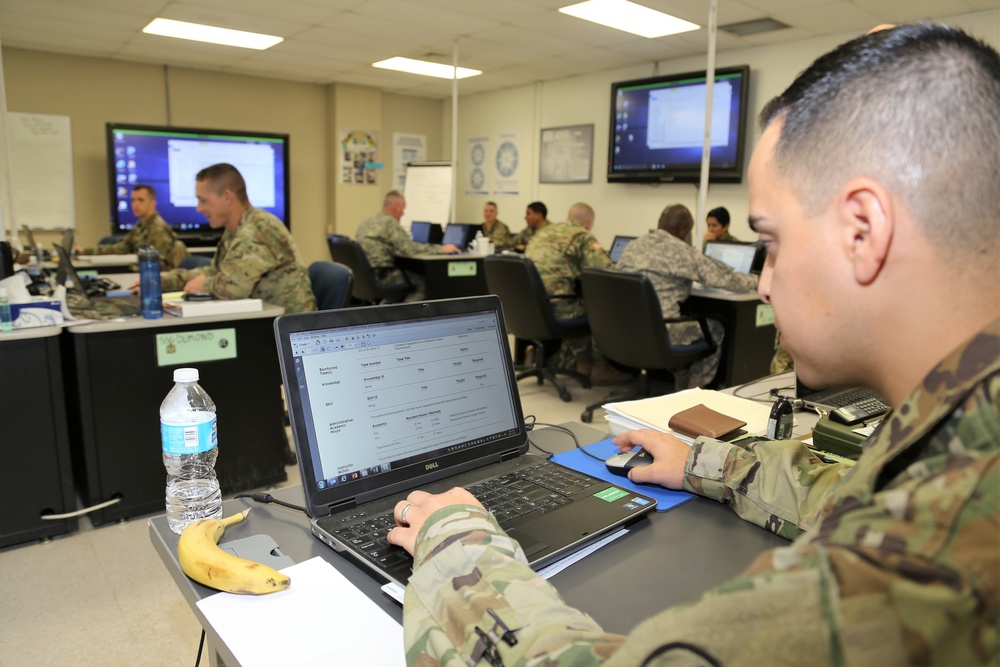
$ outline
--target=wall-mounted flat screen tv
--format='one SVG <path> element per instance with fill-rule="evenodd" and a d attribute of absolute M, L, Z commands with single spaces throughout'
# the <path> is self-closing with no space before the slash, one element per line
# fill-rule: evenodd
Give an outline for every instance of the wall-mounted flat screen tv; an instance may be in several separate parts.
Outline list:
<path fill-rule="evenodd" d="M 186 243 L 213 242 L 221 235 L 222 230 L 212 230 L 207 221 L 196 209 L 195 176 L 204 167 L 223 162 L 233 164 L 245 178 L 250 204 L 275 215 L 289 227 L 289 135 L 281 134 L 109 123 L 106 127 L 112 234 L 124 234 L 138 222 L 130 209 L 132 186 L 143 184 L 152 186 L 156 190 L 158 212 Z"/>
<path fill-rule="evenodd" d="M 614 83 L 611 89 L 611 113 L 607 177 L 609 182 L 699 182 L 705 123 L 706 73 L 702 71 Z M 711 151 L 709 181 L 714 182 L 735 183 L 742 182 L 750 69 L 747 65 L 716 69 L 711 121 Z"/>

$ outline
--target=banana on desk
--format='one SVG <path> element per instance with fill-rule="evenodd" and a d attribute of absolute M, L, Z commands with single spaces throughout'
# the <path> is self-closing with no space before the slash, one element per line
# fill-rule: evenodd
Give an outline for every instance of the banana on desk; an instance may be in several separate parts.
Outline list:
<path fill-rule="evenodd" d="M 259 595 L 287 589 L 291 585 L 289 577 L 264 564 L 238 557 L 221 549 L 218 544 L 227 527 L 243 521 L 250 512 L 249 508 L 241 512 L 222 519 L 204 519 L 193 522 L 184 529 L 178 541 L 178 558 L 181 569 L 189 577 L 206 586 L 231 593 Z"/>

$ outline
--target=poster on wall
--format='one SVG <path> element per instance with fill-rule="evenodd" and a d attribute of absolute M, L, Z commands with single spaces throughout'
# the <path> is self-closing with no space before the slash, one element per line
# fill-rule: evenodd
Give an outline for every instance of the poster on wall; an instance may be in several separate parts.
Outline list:
<path fill-rule="evenodd" d="M 491 188 L 493 170 L 489 160 L 490 150 L 490 138 L 487 136 L 467 137 L 467 149 L 465 191 L 466 195 L 488 195 Z"/>
<path fill-rule="evenodd" d="M 377 132 L 365 130 L 343 130 L 340 132 L 342 149 L 341 174 L 341 183 L 363 185 L 377 185 L 377 172 L 382 169 L 383 165 L 376 161 L 377 156 L 378 136 Z"/>
<path fill-rule="evenodd" d="M 496 175 L 493 185 L 493 194 L 520 195 L 521 150 L 517 133 L 503 133 L 498 136 L 494 157 L 494 163 Z"/>
<path fill-rule="evenodd" d="M 550 128 L 541 129 L 539 176 L 539 183 L 590 183 L 592 179 L 592 165 L 594 124 Z"/>
<path fill-rule="evenodd" d="M 393 178 L 392 189 L 401 192 L 405 192 L 406 169 L 409 162 L 426 162 L 426 135 L 401 133 L 393 133 Z"/>

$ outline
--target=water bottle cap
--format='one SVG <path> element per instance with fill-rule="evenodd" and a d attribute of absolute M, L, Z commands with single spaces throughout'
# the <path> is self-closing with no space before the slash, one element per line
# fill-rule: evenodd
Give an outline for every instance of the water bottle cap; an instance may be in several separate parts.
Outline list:
<path fill-rule="evenodd" d="M 197 382 L 199 379 L 199 371 L 195 368 L 177 368 L 173 374 L 173 380 L 176 382 Z"/>

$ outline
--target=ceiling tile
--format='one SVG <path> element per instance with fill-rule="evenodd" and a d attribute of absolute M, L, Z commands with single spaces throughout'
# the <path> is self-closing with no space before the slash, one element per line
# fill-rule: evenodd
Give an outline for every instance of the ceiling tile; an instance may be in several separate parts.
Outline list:
<path fill-rule="evenodd" d="M 522 19 L 509 22 L 510 26 L 528 29 L 534 32 L 540 32 L 548 35 L 571 36 L 578 47 L 587 45 L 596 46 L 608 46 L 626 42 L 636 39 L 636 35 L 571 16 L 553 12 L 549 12 L 526 19 Z"/>
<path fill-rule="evenodd" d="M 906 23 L 949 14 L 960 14 L 968 11 L 968 4 L 963 0 L 881 0 L 876 7 L 871 7 L 866 3 L 855 0 L 853 4 L 865 9 L 885 22 L 896 23 Z"/>
<path fill-rule="evenodd" d="M 168 3 L 164 0 L 49 0 L 55 4 L 62 4 L 120 13 L 142 15 L 152 17 Z M 0 2 L 0 5 L 6 5 L 6 2 Z"/>
<path fill-rule="evenodd" d="M 800 28 L 789 28 L 747 36 L 743 38 L 746 42 L 752 45 L 764 45 L 805 39 L 816 36 L 814 32 Z"/>
<path fill-rule="evenodd" d="M 837 2 L 829 4 L 792 10 L 774 14 L 775 18 L 793 27 L 807 30 L 819 35 L 843 32 L 860 31 L 859 26 L 865 26 L 872 27 L 882 22 L 876 15 L 849 2 Z"/>
<path fill-rule="evenodd" d="M 42 32 L 17 27 L 7 24 L 2 13 L 0 13 L 0 21 L 3 25 L 2 39 L 3 47 L 32 49 L 50 52 L 99 57 L 111 57 L 120 47 L 120 42 L 97 39 L 90 36 L 75 36 L 71 34 L 60 34 L 46 31 Z"/>
<path fill-rule="evenodd" d="M 246 57 L 245 50 L 240 48 L 185 40 L 181 40 L 153 35 L 139 34 L 122 47 L 117 56 L 124 58 L 134 57 L 142 62 L 155 62 L 160 59 L 167 64 L 193 64 L 212 69 L 216 69 L 236 63 Z"/>
<path fill-rule="evenodd" d="M 48 43 L 67 36 L 73 36 L 81 45 L 88 39 L 92 39 L 96 42 L 114 42 L 120 45 L 132 37 L 137 31 L 115 26 L 88 25 L 86 31 L 82 31 L 79 23 L 64 18 L 44 17 L 25 14 L 15 14 L 0 10 L 0 25 L 2 29 L 0 36 L 5 46 L 8 41 L 8 33 L 15 29 L 27 30 L 39 35 L 50 35 Z"/>
<path fill-rule="evenodd" d="M 349 11 L 321 23 L 323 27 L 366 36 L 391 50 L 394 42 L 398 41 L 409 44 L 414 43 L 418 38 L 421 42 L 450 41 L 455 37 L 444 28 L 423 27 L 417 32 L 413 26 L 406 23 L 389 21 Z"/>
<path fill-rule="evenodd" d="M 490 30 L 477 33 L 469 36 L 470 39 L 482 38 L 505 43 L 520 48 L 528 49 L 541 54 L 556 55 L 574 52 L 580 48 L 581 42 L 555 37 L 534 30 L 505 25 L 499 25 Z"/>
<path fill-rule="evenodd" d="M 232 29 L 257 32 L 284 37 L 301 31 L 307 28 L 307 24 L 250 15 L 240 12 L 228 11 L 219 7 L 217 3 L 213 2 L 209 5 L 201 5 L 173 2 L 164 9 L 158 16 L 162 18 L 203 24 Z"/>
<path fill-rule="evenodd" d="M 144 16 L 125 12 L 103 10 L 42 0 L 4 0 L 0 5 L 0 11 L 6 14 L 35 16 L 49 20 L 57 20 L 76 24 L 78 33 L 82 26 L 96 26 L 129 29 L 140 29 L 147 22 Z"/>
<path fill-rule="evenodd" d="M 784 12 L 809 7 L 831 4 L 831 0 L 742 0 L 746 5 L 760 10 L 770 15 L 780 12 Z"/>
<path fill-rule="evenodd" d="M 314 5 L 288 0 L 277 2 L 270 0 L 212 0 L 211 5 L 213 11 L 231 15 L 246 15 L 296 23 L 311 25 L 330 18 L 344 10 L 334 6 Z M 175 11 L 172 6 L 166 11 Z M 183 3 L 171 3 L 179 5 Z"/>
<path fill-rule="evenodd" d="M 703 0 L 643 0 L 640 4 L 697 24 L 702 27 L 707 27 L 709 18 L 709 4 Z M 764 17 L 766 13 L 748 3 L 732 0 L 720 0 L 718 7 L 717 22 L 721 24 L 743 21 Z"/>
<path fill-rule="evenodd" d="M 676 40 L 666 38 L 611 46 L 610 50 L 620 53 L 626 54 L 644 61 L 658 61 L 702 53 L 705 49 L 700 49 Z"/>
<path fill-rule="evenodd" d="M 526 2 L 519 0 L 463 0 L 459 2 L 452 0 L 417 0 L 410 4 L 416 4 L 430 8 L 454 12 L 492 22 L 505 23 L 546 12 L 548 8 L 542 6 L 537 2 Z M 566 4 L 570 4 L 573 0 L 562 0 Z"/>
<path fill-rule="evenodd" d="M 465 14 L 432 7 L 423 7 L 405 0 L 371 0 L 352 11 L 360 15 L 406 24 L 412 31 L 415 26 L 442 29 L 453 35 L 463 35 L 490 28 L 492 24 L 488 21 Z"/>

